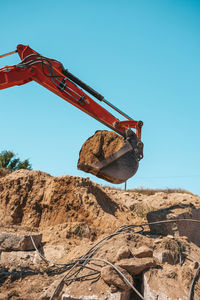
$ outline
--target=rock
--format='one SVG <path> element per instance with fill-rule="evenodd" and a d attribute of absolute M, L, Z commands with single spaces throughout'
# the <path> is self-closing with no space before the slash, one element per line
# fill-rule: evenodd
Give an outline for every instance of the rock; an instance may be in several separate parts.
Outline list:
<path fill-rule="evenodd" d="M 188 287 L 186 287 L 186 285 L 185 281 L 176 279 L 166 277 L 166 273 L 170 271 L 166 265 L 166 268 L 161 269 L 157 270 L 150 270 L 143 273 L 143 287 L 142 287 L 144 299 L 147 300 L 176 300 L 174 299 L 181 300 L 187 300 L 189 291 Z M 200 299 L 194 295 L 194 300 Z"/>
<path fill-rule="evenodd" d="M 132 275 L 138 275 L 144 271 L 145 270 L 151 267 L 155 267 L 156 265 L 156 263 L 154 259 L 152 258 L 131 258 L 129 259 L 124 259 L 120 261 L 115 265 L 118 267 L 120 267 L 126 270 Z"/>
<path fill-rule="evenodd" d="M 118 261 L 125 258 L 129 258 L 131 256 L 131 252 L 127 246 L 122 246 L 118 251 L 116 257 L 116 261 Z"/>
<path fill-rule="evenodd" d="M 55 261 L 61 258 L 66 254 L 66 250 L 64 246 L 62 245 L 50 245 L 43 248 L 45 258 L 48 260 L 55 262 L 57 262 Z"/>
<path fill-rule="evenodd" d="M 167 250 L 163 250 L 159 252 L 154 252 L 153 255 L 159 262 L 160 263 L 162 264 L 167 263 L 173 265 L 177 263 L 177 260 L 172 252 L 173 251 Z"/>
<path fill-rule="evenodd" d="M 105 266 L 107 267 L 103 267 L 101 271 L 101 276 L 104 281 L 109 285 L 113 285 L 123 290 L 129 290 L 131 289 L 130 285 L 127 284 L 117 272 L 114 268 L 110 266 Z M 133 279 L 131 275 L 124 269 L 118 266 L 119 271 L 127 278 L 129 282 L 133 285 Z"/>
<path fill-rule="evenodd" d="M 188 240 L 192 242 L 198 246 L 200 246 L 200 235 L 195 233 L 200 232 L 200 223 L 191 222 L 187 221 L 182 221 L 178 222 L 173 222 L 150 225 L 150 230 L 155 233 L 164 235 L 183 236 L 187 236 Z M 168 208 L 156 211 L 150 212 L 147 215 L 147 219 L 149 223 L 153 222 L 166 220 L 183 219 L 189 219 L 200 220 L 200 208 L 196 209 L 188 205 L 185 207 L 180 205 L 176 205 L 178 206 L 173 208 Z"/>
<path fill-rule="evenodd" d="M 4 232 L 0 232 L 0 250 L 7 251 L 17 250 L 22 251 L 31 250 L 35 250 L 34 246 L 29 235 L 20 234 L 8 233 Z M 42 234 L 32 234 L 32 236 L 36 246 L 37 247 L 41 244 L 42 236 Z"/>
<path fill-rule="evenodd" d="M 162 296 L 159 290 L 159 292 L 155 289 L 150 286 L 149 281 L 149 277 L 146 273 L 146 271 L 143 276 L 143 293 L 144 299 L 153 300 L 161 299 L 164 300 L 168 299 L 167 295 L 164 294 L 164 299 L 163 297 L 163 293 Z"/>
<path fill-rule="evenodd" d="M 10 266 L 15 266 L 27 267 L 31 264 L 34 263 L 35 257 L 35 253 L 34 251 L 30 252 L 32 251 L 13 251 L 9 252 L 2 252 L 0 261 L 1 265 Z"/>
<path fill-rule="evenodd" d="M 132 252 L 133 256 L 137 258 L 153 257 L 153 250 L 146 246 L 142 246 L 137 249 L 133 251 Z"/>

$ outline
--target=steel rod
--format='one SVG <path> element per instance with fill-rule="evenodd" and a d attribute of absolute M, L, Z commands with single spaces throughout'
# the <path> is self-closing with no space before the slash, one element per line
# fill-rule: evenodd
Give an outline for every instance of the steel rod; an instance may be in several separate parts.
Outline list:
<path fill-rule="evenodd" d="M 16 51 L 18 50 L 16 50 L 2 55 L 0 55 L 0 59 L 1 58 L 11 55 L 18 52 Z"/>

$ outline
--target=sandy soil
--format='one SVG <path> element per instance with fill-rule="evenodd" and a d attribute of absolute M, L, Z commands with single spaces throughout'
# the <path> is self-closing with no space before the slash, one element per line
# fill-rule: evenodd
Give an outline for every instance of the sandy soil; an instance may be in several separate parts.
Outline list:
<path fill-rule="evenodd" d="M 41 171 L 20 170 L 0 177 L 0 231 L 23 233 L 41 232 L 43 236 L 41 251 L 52 263 L 46 264 L 33 250 L 34 260 L 27 259 L 27 264 L 24 268 L 18 262 L 6 263 L 1 262 L 0 289 L 0 299 L 49 299 L 61 279 L 67 271 L 65 266 L 55 266 L 52 262 L 68 264 L 83 255 L 100 240 L 109 235 L 124 225 L 139 224 L 146 222 L 146 214 L 150 211 L 177 205 L 184 203 L 186 211 L 192 204 L 195 208 L 200 208 L 200 200 L 198 196 L 186 193 L 169 193 L 160 192 L 149 196 L 138 192 L 118 190 L 107 187 L 103 187 L 85 178 L 69 176 L 54 177 Z M 177 250 L 177 245 L 182 245 L 182 249 L 187 250 L 191 255 L 200 261 L 200 252 L 198 247 L 183 238 L 174 238 L 171 244 L 172 237 L 162 237 L 153 235 L 149 232 L 149 228 L 145 227 L 146 234 L 141 234 L 141 228 L 137 227 L 131 231 L 126 231 L 113 237 L 103 244 L 95 253 L 95 257 L 103 258 L 115 263 L 117 252 L 121 246 L 126 246 L 133 250 L 145 245 L 156 251 L 164 251 L 169 245 L 175 254 Z M 155 288 L 157 284 L 154 274 L 165 283 L 163 289 L 167 289 L 174 284 L 176 291 L 171 292 L 172 300 L 175 294 L 186 300 L 191 282 L 197 269 L 192 259 L 185 259 L 181 266 L 177 263 L 170 265 L 166 263 L 160 268 L 152 270 L 150 285 Z M 104 295 L 113 287 L 108 286 L 101 278 L 92 284 L 92 280 L 75 282 L 66 281 L 60 294 L 68 292 L 77 297 L 84 293 Z M 200 299 L 200 282 L 198 279 L 195 286 L 195 300 Z M 139 288 L 141 288 L 141 277 L 136 279 Z M 84 275 L 87 270 L 81 270 L 80 275 Z M 91 264 L 89 267 L 102 268 Z"/>

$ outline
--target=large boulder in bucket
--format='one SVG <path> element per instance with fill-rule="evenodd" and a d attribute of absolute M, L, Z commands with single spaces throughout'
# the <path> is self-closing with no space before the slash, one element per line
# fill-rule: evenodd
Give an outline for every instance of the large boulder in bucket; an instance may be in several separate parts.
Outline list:
<path fill-rule="evenodd" d="M 117 135 L 115 132 L 111 131 L 103 130 L 105 131 L 98 131 L 84 143 L 79 154 L 79 159 L 77 167 L 81 170 L 92 174 L 100 178 L 102 178 L 112 183 L 120 184 L 124 182 L 135 174 L 138 168 L 138 160 L 135 149 L 137 148 L 137 144 L 138 140 L 136 136 L 132 131 L 132 136 L 125 140 L 122 136 Z"/>

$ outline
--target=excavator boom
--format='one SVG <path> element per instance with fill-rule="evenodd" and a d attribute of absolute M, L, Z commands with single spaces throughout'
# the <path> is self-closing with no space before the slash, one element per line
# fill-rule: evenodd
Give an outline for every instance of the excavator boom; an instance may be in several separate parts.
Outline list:
<path fill-rule="evenodd" d="M 127 133 L 133 128 L 136 132 L 136 137 L 134 138 L 137 142 L 133 150 L 138 162 L 143 156 L 143 145 L 141 141 L 141 129 L 143 124 L 142 121 L 136 121 L 120 110 L 109 102 L 104 97 L 71 73 L 63 67 L 63 66 L 59 61 L 42 56 L 28 46 L 19 44 L 16 50 L 7 54 L 0 56 L 0 58 L 17 52 L 21 58 L 21 62 L 12 66 L 7 66 L 0 69 L 0 89 L 4 89 L 12 86 L 25 84 L 33 80 L 40 84 L 89 115 L 98 121 L 102 123 L 126 139 L 127 137 Z M 90 97 L 87 93 L 88 93 L 89 93 L 100 101 L 103 102 L 126 118 L 126 120 L 121 121 Z M 86 93 L 81 89 L 85 89 Z M 107 165 L 105 161 L 103 165 Z"/>

